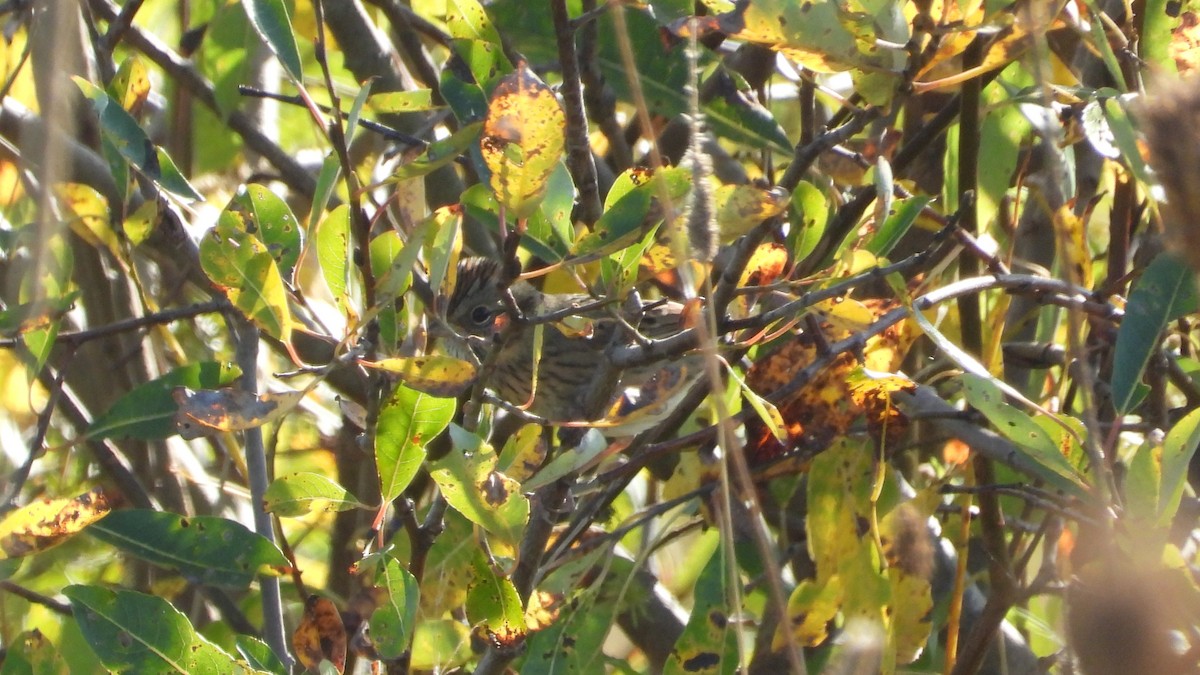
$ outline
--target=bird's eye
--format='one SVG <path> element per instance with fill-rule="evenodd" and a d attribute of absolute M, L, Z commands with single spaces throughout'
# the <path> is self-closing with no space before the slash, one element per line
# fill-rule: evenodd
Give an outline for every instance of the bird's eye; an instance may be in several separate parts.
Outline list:
<path fill-rule="evenodd" d="M 487 325 L 491 320 L 493 315 L 491 309 L 483 304 L 474 308 L 471 313 L 470 318 L 473 323 L 480 326 Z"/>

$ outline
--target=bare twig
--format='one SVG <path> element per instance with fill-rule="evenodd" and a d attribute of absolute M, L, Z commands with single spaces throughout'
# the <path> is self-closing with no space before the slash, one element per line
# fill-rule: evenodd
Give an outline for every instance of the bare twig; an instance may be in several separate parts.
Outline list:
<path fill-rule="evenodd" d="M 579 193 L 577 219 L 590 226 L 599 219 L 602 209 L 595 165 L 588 138 L 588 122 L 584 110 L 582 86 L 574 32 L 569 19 L 566 0 L 550 0 L 563 80 L 560 90 L 565 106 L 567 128 L 566 132 L 569 168 Z"/>
<path fill-rule="evenodd" d="M 227 299 L 218 299 L 189 306 L 165 310 L 127 319 L 90 329 L 61 333 L 56 336 L 54 343 L 75 347 L 92 340 L 157 325 L 161 325 L 206 314 L 225 311 L 231 307 Z M 0 339 L 0 348 L 16 348 L 23 344 L 22 339 L 18 337 Z"/>
<path fill-rule="evenodd" d="M 270 480 L 270 469 L 267 462 L 261 427 L 253 427 L 244 432 L 245 453 L 255 532 L 273 543 L 275 539 L 271 516 L 265 509 L 264 496 Z M 259 578 L 263 608 L 263 632 L 264 640 L 279 659 L 289 666 L 294 662 L 290 653 L 283 618 L 282 600 L 278 577 L 264 575 Z M 257 373 L 259 348 L 259 330 L 242 317 L 230 316 L 229 321 L 235 332 L 237 347 L 237 362 L 243 373 L 238 384 L 242 390 L 254 394 L 258 393 Z"/>

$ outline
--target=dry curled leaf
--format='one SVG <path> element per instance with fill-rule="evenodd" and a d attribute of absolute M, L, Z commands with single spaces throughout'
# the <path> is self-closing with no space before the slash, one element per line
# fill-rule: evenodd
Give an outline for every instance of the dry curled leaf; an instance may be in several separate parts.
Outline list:
<path fill-rule="evenodd" d="M 346 630 L 339 611 L 331 600 L 313 594 L 306 600 L 303 618 L 293 634 L 292 643 L 298 659 L 303 666 L 313 672 L 318 672 L 322 660 L 327 660 L 332 663 L 338 673 L 344 672 L 347 654 L 348 640 Z"/>
<path fill-rule="evenodd" d="M 258 427 L 278 419 L 292 410 L 304 396 L 304 391 L 290 391 L 257 395 L 240 389 L 226 388 L 215 390 L 195 390 L 181 387 L 174 390 L 173 396 L 179 408 L 175 418 L 177 428 L 184 439 L 193 439 L 218 431 L 238 431 Z"/>

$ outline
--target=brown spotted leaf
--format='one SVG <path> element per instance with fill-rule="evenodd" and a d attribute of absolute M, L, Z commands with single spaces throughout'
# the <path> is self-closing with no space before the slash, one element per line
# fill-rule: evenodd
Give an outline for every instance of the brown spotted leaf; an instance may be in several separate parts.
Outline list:
<path fill-rule="evenodd" d="M 306 601 L 303 617 L 292 636 L 292 646 L 301 665 L 313 672 L 318 671 L 322 660 L 327 660 L 332 663 L 338 673 L 344 672 L 347 653 L 348 639 L 340 613 L 332 601 L 312 594 Z"/>
<path fill-rule="evenodd" d="M 477 368 L 469 362 L 449 356 L 441 355 L 389 358 L 374 362 L 364 361 L 359 362 L 364 366 L 386 371 L 395 375 L 409 388 L 437 397 L 456 397 L 462 394 L 474 383 L 477 373 Z"/>
<path fill-rule="evenodd" d="M 516 71 L 500 80 L 492 95 L 480 142 L 483 158 L 491 173 L 490 184 L 498 201 L 515 218 L 522 219 L 531 215 L 543 197 L 549 177 L 562 157 L 564 145 L 565 115 L 553 91 L 522 63 Z"/>
<path fill-rule="evenodd" d="M 891 326 L 866 341 L 861 362 L 852 354 L 844 352 L 808 381 L 808 385 L 775 403 L 784 420 L 789 442 L 781 445 L 762 421 L 752 419 L 747 422 L 748 446 L 753 457 L 760 462 L 790 450 L 816 450 L 824 447 L 835 438 L 846 435 L 853 424 L 870 410 L 865 405 L 879 403 L 876 414 L 882 430 L 885 419 L 898 423 L 899 413 L 888 410 L 887 398 L 875 399 L 865 393 L 857 399 L 851 394 L 851 383 L 861 367 L 878 374 L 895 372 L 913 342 L 915 333 L 909 322 L 905 321 Z M 818 348 L 812 336 L 802 333 L 757 360 L 746 375 L 748 386 L 763 397 L 771 398 L 775 391 L 791 382 L 798 372 L 811 364 L 817 358 Z M 821 326 L 827 340 L 841 339 L 866 326 L 892 309 L 892 304 L 877 300 L 828 303 L 823 314 L 830 320 Z"/>
<path fill-rule="evenodd" d="M 181 436 L 186 439 L 193 439 L 219 431 L 238 431 L 258 427 L 278 419 L 292 410 L 304 396 L 304 391 L 289 391 L 257 395 L 240 389 L 226 388 L 215 390 L 194 390 L 181 387 L 174 390 L 173 396 L 179 407 L 175 417 L 177 427 Z"/>
<path fill-rule="evenodd" d="M 521 485 L 516 480 L 495 470 L 498 458 L 491 446 L 461 428 L 451 426 L 451 435 L 456 450 L 429 467 L 429 475 L 438 485 L 447 502 L 457 511 L 501 542 L 516 545 L 529 517 L 529 501 L 521 491 Z"/>
<path fill-rule="evenodd" d="M 718 187 L 714 198 L 717 210 L 717 221 L 722 244 L 728 244 L 749 231 L 764 220 L 781 214 L 787 210 L 791 195 L 779 187 L 765 188 L 750 184 L 732 185 Z"/>
<path fill-rule="evenodd" d="M 151 84 L 148 70 L 143 59 L 135 54 L 125 59 L 120 65 L 116 74 L 107 89 L 110 96 L 134 117 L 138 117 L 151 91 Z"/>
<path fill-rule="evenodd" d="M 97 487 L 77 497 L 56 499 L 44 498 L 10 512 L 0 520 L 0 559 L 20 557 L 43 551 L 58 545 L 108 514 L 111 509 L 110 499 L 101 488 Z"/>

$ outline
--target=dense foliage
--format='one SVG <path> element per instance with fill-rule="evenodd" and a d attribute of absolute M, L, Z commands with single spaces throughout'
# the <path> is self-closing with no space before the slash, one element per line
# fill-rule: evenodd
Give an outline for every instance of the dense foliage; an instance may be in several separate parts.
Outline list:
<path fill-rule="evenodd" d="M 1190 331 L 1198 311 L 1192 270 L 1168 246 L 1193 258 L 1200 204 L 1200 89 L 1177 81 L 1195 67 L 1197 14 L 1189 3 L 812 0 L 546 0 L 180 0 L 16 0 L 2 4 L 6 23 L 0 58 L 0 405 L 0 508 L 0 673 L 121 672 L 717 672 L 1172 673 L 1200 668 L 1194 454 L 1200 435 L 1200 365 Z"/>

